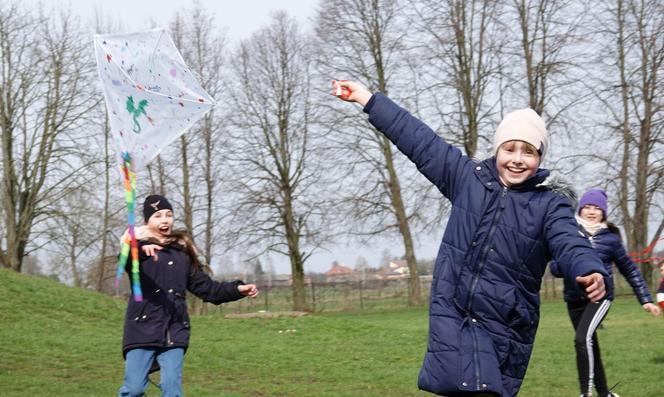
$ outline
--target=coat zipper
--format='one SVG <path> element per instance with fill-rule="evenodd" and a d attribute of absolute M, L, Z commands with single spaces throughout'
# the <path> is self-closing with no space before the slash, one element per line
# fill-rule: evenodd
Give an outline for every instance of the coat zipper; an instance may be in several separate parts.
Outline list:
<path fill-rule="evenodd" d="M 475 319 L 471 318 L 471 325 L 473 340 L 473 352 L 476 382 L 476 390 L 480 390 L 480 371 L 478 351 L 478 347 L 476 331 L 477 324 Z"/>
<path fill-rule="evenodd" d="M 488 253 L 490 249 L 492 238 L 495 232 L 497 219 L 505 206 L 505 199 L 509 188 L 503 187 L 502 193 L 499 199 L 499 206 L 494 215 L 482 254 L 479 264 L 476 270 L 467 301 L 466 310 L 470 311 L 474 295 L 474 291 L 478 283 L 480 274 L 485 262 Z M 479 362 L 477 334 L 476 335 L 477 320 L 471 316 L 471 325 L 472 329 L 471 333 L 473 341 L 473 358 L 476 383 L 476 390 L 480 390 L 481 374 Z"/>
<path fill-rule="evenodd" d="M 479 280 L 479 275 L 485 263 L 489 250 L 490 250 L 492 238 L 495 232 L 497 219 L 505 206 L 504 201 L 508 191 L 508 187 L 504 187 L 500 199 L 499 206 L 494 215 L 489 232 L 487 236 L 486 242 L 483 248 L 482 255 L 480 258 L 479 264 L 475 272 L 469 293 L 466 306 L 468 312 L 471 308 L 475 289 Z"/>

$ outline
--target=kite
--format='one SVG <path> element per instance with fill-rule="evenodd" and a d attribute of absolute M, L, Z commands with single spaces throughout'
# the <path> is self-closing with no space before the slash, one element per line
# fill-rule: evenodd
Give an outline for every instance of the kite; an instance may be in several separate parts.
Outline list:
<path fill-rule="evenodd" d="M 117 158 L 123 181 L 128 217 L 128 239 L 122 243 L 115 283 L 117 289 L 130 253 L 132 262 L 131 281 L 132 292 L 136 301 L 142 301 L 142 292 L 140 286 L 138 255 L 138 247 L 135 234 L 136 173 L 145 167 L 164 148 L 212 109 L 215 103 L 214 99 L 205 92 L 184 62 L 180 53 L 164 28 L 125 34 L 94 35 L 94 44 L 99 75 L 102 85 L 112 136 L 117 152 Z"/>

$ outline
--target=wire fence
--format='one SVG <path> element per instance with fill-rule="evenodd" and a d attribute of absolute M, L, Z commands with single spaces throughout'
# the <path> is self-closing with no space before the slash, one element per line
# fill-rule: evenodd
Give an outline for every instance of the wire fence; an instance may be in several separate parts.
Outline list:
<path fill-rule="evenodd" d="M 408 307 L 409 285 L 408 277 L 398 279 L 384 280 L 355 280 L 332 282 L 319 282 L 311 281 L 306 283 L 306 301 L 310 312 L 356 311 L 373 311 L 403 308 Z M 257 282 L 261 295 L 256 299 L 244 299 L 219 306 L 207 305 L 205 312 L 220 314 L 262 312 L 281 312 L 293 310 L 292 289 L 291 285 L 273 285 Z M 548 271 L 543 278 L 540 294 L 542 300 L 563 299 L 563 279 L 552 277 Z M 633 295 L 633 291 L 625 279 L 614 268 L 615 296 Z M 429 296 L 432 276 L 420 276 L 419 280 L 423 299 L 426 303 Z M 653 273 L 653 280 L 659 280 L 659 273 Z M 651 288 L 653 295 L 655 290 Z"/>

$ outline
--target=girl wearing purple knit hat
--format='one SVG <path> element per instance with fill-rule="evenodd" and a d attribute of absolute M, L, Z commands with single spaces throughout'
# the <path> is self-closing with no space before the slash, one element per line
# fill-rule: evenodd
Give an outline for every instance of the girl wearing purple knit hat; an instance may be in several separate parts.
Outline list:
<path fill-rule="evenodd" d="M 607 221 L 608 206 L 606 193 L 600 189 L 590 189 L 580 198 L 576 219 L 580 226 L 580 233 L 587 238 L 604 264 L 612 282 L 612 264 L 615 263 L 618 269 L 631 286 L 643 309 L 657 317 L 660 313 L 659 307 L 654 304 L 646 283 L 640 272 L 628 255 L 621 241 L 620 232 L 616 226 Z M 564 297 L 567 304 L 568 312 L 575 330 L 575 344 L 577 367 L 582 397 L 593 396 L 593 383 L 600 397 L 620 397 L 608 389 L 607 381 L 602 363 L 596 330 L 607 313 L 613 299 L 613 285 L 607 285 L 607 293 L 603 300 L 591 303 L 577 287 L 565 280 Z M 560 265 L 556 262 L 551 262 L 551 272 L 557 276 L 561 276 Z"/>

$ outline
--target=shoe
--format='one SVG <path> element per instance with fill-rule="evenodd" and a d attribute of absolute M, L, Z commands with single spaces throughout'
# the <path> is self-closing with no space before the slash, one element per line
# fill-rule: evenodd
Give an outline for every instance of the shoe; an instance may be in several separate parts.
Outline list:
<path fill-rule="evenodd" d="M 611 392 L 610 392 L 607 397 L 621 397 L 618 394 Z"/>

